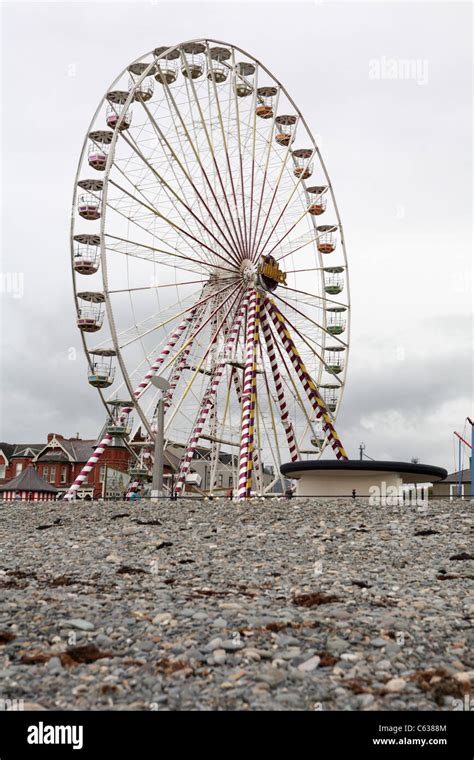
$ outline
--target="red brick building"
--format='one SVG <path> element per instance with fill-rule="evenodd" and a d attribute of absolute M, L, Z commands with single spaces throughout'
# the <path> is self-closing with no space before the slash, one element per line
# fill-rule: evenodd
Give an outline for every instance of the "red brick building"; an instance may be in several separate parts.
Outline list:
<path fill-rule="evenodd" d="M 90 457 L 97 443 L 96 439 L 67 438 L 57 433 L 48 433 L 47 443 L 33 444 L 16 444 L 0 443 L 0 486 L 16 477 L 31 463 L 40 476 L 57 488 L 59 492 L 66 492 Z M 107 495 L 119 495 L 127 486 L 129 479 L 127 472 L 131 458 L 130 453 L 121 440 L 116 439 L 107 448 L 102 457 L 89 474 L 78 493 L 79 499 L 88 496 L 95 499 Z"/>

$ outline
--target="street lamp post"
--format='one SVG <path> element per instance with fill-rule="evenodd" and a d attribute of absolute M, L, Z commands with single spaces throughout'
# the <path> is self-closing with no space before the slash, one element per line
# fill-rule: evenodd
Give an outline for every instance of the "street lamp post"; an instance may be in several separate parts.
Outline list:
<path fill-rule="evenodd" d="M 151 377 L 151 383 L 161 391 L 156 410 L 157 426 L 155 441 L 151 496 L 151 500 L 155 502 L 163 495 L 163 476 L 164 454 L 164 407 L 163 403 L 164 397 L 164 393 L 170 388 L 170 383 L 165 379 L 159 376 Z"/>

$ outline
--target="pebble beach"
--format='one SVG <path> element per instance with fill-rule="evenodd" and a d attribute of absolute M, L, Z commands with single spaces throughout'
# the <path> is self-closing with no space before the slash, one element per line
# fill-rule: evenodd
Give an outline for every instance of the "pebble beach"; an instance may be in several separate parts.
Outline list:
<path fill-rule="evenodd" d="M 397 711 L 474 709 L 474 564 L 472 507 L 469 501 L 435 500 L 424 506 L 375 507 L 364 500 L 295 498 L 239 504 L 224 500 L 140 503 L 0 504 L 0 678 L 3 709 L 17 703 L 24 710 L 146 710 Z"/>

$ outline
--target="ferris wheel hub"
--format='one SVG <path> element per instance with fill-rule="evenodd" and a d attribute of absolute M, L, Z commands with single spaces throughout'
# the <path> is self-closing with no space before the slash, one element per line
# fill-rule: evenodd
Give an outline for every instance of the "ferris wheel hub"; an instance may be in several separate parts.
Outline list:
<path fill-rule="evenodd" d="M 247 259 L 242 262 L 240 266 L 240 272 L 243 283 L 248 286 L 255 285 L 257 280 L 257 269 L 256 265 Z"/>

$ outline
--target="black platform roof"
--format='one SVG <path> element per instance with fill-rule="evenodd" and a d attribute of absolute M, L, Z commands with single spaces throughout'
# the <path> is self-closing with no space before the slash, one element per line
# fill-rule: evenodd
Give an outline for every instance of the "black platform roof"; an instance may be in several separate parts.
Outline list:
<path fill-rule="evenodd" d="M 294 473 L 298 473 L 314 471 L 374 471 L 397 472 L 403 473 L 408 475 L 427 476 L 425 481 L 442 480 L 447 477 L 447 470 L 436 466 L 418 463 L 394 461 L 340 460 L 300 460 L 281 465 L 280 469 L 281 473 L 289 477 Z"/>

